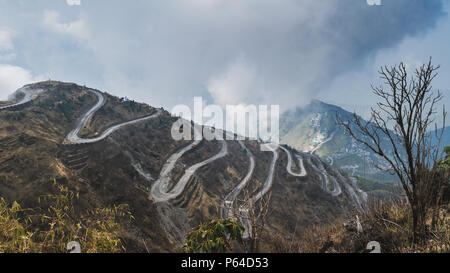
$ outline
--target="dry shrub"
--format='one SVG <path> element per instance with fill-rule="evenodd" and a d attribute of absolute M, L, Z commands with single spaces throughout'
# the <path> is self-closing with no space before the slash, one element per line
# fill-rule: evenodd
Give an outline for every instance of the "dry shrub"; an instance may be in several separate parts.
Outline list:
<path fill-rule="evenodd" d="M 81 251 L 85 253 L 109 253 L 125 251 L 121 238 L 123 228 L 120 223 L 127 219 L 133 219 L 127 206 L 115 206 L 111 208 L 98 208 L 80 212 L 76 211 L 74 204 L 78 199 L 78 195 L 67 188 L 54 182 L 59 193 L 52 195 L 44 196 L 39 199 L 40 207 L 32 209 L 23 209 L 16 201 L 10 206 L 4 199 L 0 199 L 0 253 L 56 253 L 67 252 L 66 247 L 70 241 L 77 241 L 81 246 Z"/>
<path fill-rule="evenodd" d="M 410 207 L 405 200 L 392 200 L 388 202 L 380 201 L 375 201 L 370 204 L 365 212 L 359 214 L 361 224 L 363 231 L 359 232 L 355 229 L 356 215 L 351 217 L 350 221 L 340 220 L 327 226 L 316 226 L 305 232 L 295 243 L 287 242 L 288 244 L 298 246 L 297 252 L 308 253 L 366 253 L 371 251 L 367 249 L 367 244 L 371 241 L 375 241 L 380 242 L 382 253 L 395 253 L 450 252 L 450 219 L 447 208 L 441 208 L 438 221 L 433 229 L 429 228 L 427 233 L 427 237 L 419 243 L 413 244 L 413 239 L 412 216 Z M 431 226 L 431 214 L 427 219 L 428 226 Z M 286 249 L 286 246 L 277 248 L 283 253 Z M 347 223 L 346 227 L 343 223 Z"/>
<path fill-rule="evenodd" d="M 18 203 L 14 202 L 11 207 L 2 197 L 0 200 L 0 253 L 15 252 L 35 252 L 37 248 L 36 244 L 32 240 L 33 233 L 26 230 L 25 226 L 29 224 L 30 220 L 27 218 L 21 220 L 22 209 Z"/>

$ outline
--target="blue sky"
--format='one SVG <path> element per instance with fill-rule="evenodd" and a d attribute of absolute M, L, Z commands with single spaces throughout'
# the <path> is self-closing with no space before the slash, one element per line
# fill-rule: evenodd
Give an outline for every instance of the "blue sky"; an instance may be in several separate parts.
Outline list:
<path fill-rule="evenodd" d="M 140 0 L 129 1 L 109 0 L 81 0 L 81 5 L 68 5 L 66 0 L 0 0 L 0 99 L 4 99 L 17 88 L 29 82 L 48 79 L 70 81 L 98 88 L 118 96 L 125 96 L 157 106 L 171 107 L 181 103 L 192 103 L 194 96 L 203 96 L 208 103 L 225 104 L 280 104 L 282 110 L 307 103 L 316 98 L 360 111 L 372 104 L 374 99 L 369 90 L 370 83 L 378 83 L 378 66 L 405 61 L 412 69 L 432 56 L 442 68 L 434 86 L 443 91 L 448 106 L 450 85 L 450 20 L 447 14 L 450 10 L 449 0 L 383 0 L 381 6 L 368 6 L 365 0 L 282 0 L 278 1 L 260 0 L 170 0 L 162 1 Z"/>

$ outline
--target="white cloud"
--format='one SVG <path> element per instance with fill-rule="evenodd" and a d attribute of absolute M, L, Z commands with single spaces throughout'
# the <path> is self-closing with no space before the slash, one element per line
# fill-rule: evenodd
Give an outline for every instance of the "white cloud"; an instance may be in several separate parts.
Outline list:
<path fill-rule="evenodd" d="M 244 103 L 249 101 L 248 95 L 253 94 L 257 94 L 255 88 L 256 73 L 254 68 L 242 57 L 240 57 L 229 66 L 225 72 L 210 79 L 207 85 L 208 92 L 209 92 L 214 100 L 214 102 L 220 105 L 234 105 Z"/>
<path fill-rule="evenodd" d="M 14 50 L 13 37 L 13 32 L 8 29 L 6 29 L 0 28 L 0 62 L 6 62 L 15 59 L 16 55 L 13 51 Z"/>
<path fill-rule="evenodd" d="M 38 76 L 38 77 L 33 76 L 30 72 L 25 69 L 21 67 L 8 64 L 0 63 L 0 100 L 6 100 L 8 96 L 14 92 L 19 88 L 26 84 L 42 80 L 42 77 Z M 16 53 L 12 51 L 15 49 L 13 41 L 13 34 L 12 30 L 0 28 L 0 62 L 5 62 L 10 61 L 16 58 Z"/>
<path fill-rule="evenodd" d="M 6 29 L 1 29 L 0 27 L 0 51 L 8 51 L 14 49 L 14 46 L 12 40 L 12 33 Z"/>
<path fill-rule="evenodd" d="M 88 38 L 88 33 L 86 25 L 83 19 L 79 19 L 75 21 L 71 22 L 65 23 L 60 22 L 60 16 L 58 12 L 51 10 L 45 10 L 44 13 L 44 17 L 43 21 L 45 26 L 54 31 L 59 33 L 73 36 L 77 38 Z"/>
<path fill-rule="evenodd" d="M 43 76 L 33 76 L 30 72 L 25 69 L 21 67 L 7 64 L 0 64 L 0 100 L 6 100 L 8 97 L 10 95 L 18 89 L 27 84 L 43 80 Z"/>
<path fill-rule="evenodd" d="M 13 37 L 15 48 L 13 52 L 0 52 L 0 55 L 13 53 L 17 55 L 12 64 L 13 55 L 3 57 L 0 62 L 23 66 L 37 74 L 47 75 L 54 79 L 77 82 L 158 106 L 170 108 L 174 105 L 192 101 L 193 96 L 201 96 L 222 104 L 280 104 L 283 109 L 305 103 L 322 92 L 327 93 L 333 80 L 349 71 L 369 69 L 376 53 L 396 45 L 408 36 L 416 36 L 430 29 L 443 14 L 440 0 L 382 1 L 383 6 L 375 7 L 368 6 L 365 0 L 284 0 L 280 1 L 258 0 L 212 0 L 132 1 L 126 4 L 121 0 L 83 2 L 81 7 L 68 7 L 66 1 L 41 0 L 37 1 L 4 1 L 0 10 L 0 26 L 6 26 L 21 34 Z M 368 91 L 349 96 L 347 91 L 356 80 L 350 77 L 332 94 L 348 103 L 368 102 Z M 439 43 L 448 47 L 448 42 L 441 42 L 449 28 L 441 28 Z M 449 56 L 448 50 L 440 50 L 445 58 Z M 405 57 L 405 51 L 400 51 L 397 57 Z M 363 81 L 360 86 L 366 87 L 370 81 Z M 241 54 L 246 58 L 235 60 Z"/>

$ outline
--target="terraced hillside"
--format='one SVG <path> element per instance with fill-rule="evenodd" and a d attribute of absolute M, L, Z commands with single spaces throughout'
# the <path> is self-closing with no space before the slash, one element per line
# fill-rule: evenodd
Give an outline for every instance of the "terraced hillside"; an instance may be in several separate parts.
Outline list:
<path fill-rule="evenodd" d="M 187 231 L 200 223 L 215 218 L 233 216 L 230 207 L 239 207 L 245 191 L 250 191 L 253 202 L 259 202 L 260 198 L 272 191 L 271 210 L 266 229 L 267 234 L 279 234 L 288 238 L 299 236 L 311 225 L 330 222 L 340 216 L 353 213 L 364 205 L 365 196 L 351 180 L 341 175 L 317 156 L 296 151 L 290 148 L 248 140 L 244 141 L 174 141 L 170 133 L 172 125 L 177 119 L 164 110 L 124 99 L 120 99 L 97 90 L 68 83 L 47 81 L 26 86 L 14 102 L 3 102 L 0 111 L 0 195 L 11 201 L 18 201 L 28 207 L 38 207 L 37 197 L 52 192 L 52 181 L 63 184 L 80 194 L 79 206 L 83 208 L 106 207 L 122 204 L 128 204 L 135 220 L 128 224 L 123 238 L 128 252 L 174 252 L 183 242 Z M 27 92 L 34 92 L 30 100 L 20 104 L 21 97 L 27 97 Z M 269 152 L 261 152 L 261 145 L 271 146 Z M 269 243 L 263 247 L 268 251 L 272 249 Z"/>

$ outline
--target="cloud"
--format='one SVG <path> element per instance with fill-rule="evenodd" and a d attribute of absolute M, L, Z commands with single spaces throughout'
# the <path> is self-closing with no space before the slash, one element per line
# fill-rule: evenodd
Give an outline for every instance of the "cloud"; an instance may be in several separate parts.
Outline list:
<path fill-rule="evenodd" d="M 14 60 L 16 57 L 16 53 L 14 52 L 15 46 L 13 42 L 13 32 L 9 29 L 4 28 L 0 28 L 0 100 L 6 100 L 8 97 L 10 95 L 19 88 L 26 84 L 41 80 L 43 78 L 38 76 L 33 76 L 30 72 L 21 67 L 2 63 Z"/>
<path fill-rule="evenodd" d="M 130 96 L 155 101 L 164 105 L 191 101 L 194 95 L 210 96 L 214 103 L 279 104 L 285 107 L 308 103 L 310 99 L 327 88 L 327 84 L 343 73 L 361 66 L 378 51 L 394 46 L 406 37 L 419 34 L 430 29 L 443 14 L 441 1 L 433 0 L 388 1 L 381 6 L 368 6 L 366 1 L 340 0 L 309 1 L 305 0 L 267 1 L 256 0 L 242 1 L 180 1 L 140 2 L 135 5 L 122 6 L 121 13 L 117 12 L 118 2 L 113 1 L 101 16 L 89 17 L 89 24 L 96 34 L 93 43 L 94 52 L 100 59 L 107 75 L 115 75 L 113 79 L 121 78 L 120 82 L 129 87 Z M 107 86 L 115 91 L 115 83 Z M 132 18 L 121 14 L 134 14 Z"/>
<path fill-rule="evenodd" d="M 243 57 L 240 57 L 231 64 L 224 73 L 217 76 L 212 77 L 209 81 L 207 88 L 215 102 L 220 105 L 234 104 L 238 104 L 244 101 L 249 101 L 251 100 L 250 96 L 256 95 L 251 91 L 255 89 L 256 80 L 256 73 L 253 67 L 248 64 Z"/>
<path fill-rule="evenodd" d="M 288 107 L 308 103 L 310 98 L 327 89 L 329 83 L 342 74 L 362 66 L 379 51 L 391 47 L 400 42 L 406 37 L 417 35 L 433 27 L 442 14 L 442 1 L 387 1 L 383 6 L 370 6 L 364 1 L 341 0 L 337 1 L 284 1 L 282 7 L 263 1 L 256 2 L 249 1 L 239 5 L 232 1 L 209 10 L 203 21 L 197 20 L 213 31 L 224 34 L 218 40 L 228 46 L 227 49 L 222 43 L 209 42 L 223 54 L 229 54 L 227 58 L 236 58 L 236 54 L 245 53 L 245 64 L 233 63 L 227 72 L 219 72 L 211 76 L 207 88 L 216 102 L 233 101 L 248 103 L 276 103 Z M 252 68 L 251 80 L 243 65 Z M 233 18 L 230 23 L 221 21 Z M 201 19 L 203 14 L 197 14 Z"/>
<path fill-rule="evenodd" d="M 12 31 L 8 29 L 4 29 L 0 27 L 0 62 L 7 62 L 12 60 L 15 59 L 16 55 L 13 51 L 14 49 L 13 39 L 13 35 Z"/>
<path fill-rule="evenodd" d="M 347 71 L 329 84 L 329 88 L 320 94 L 320 99 L 330 101 L 328 102 L 340 105 L 351 111 L 355 110 L 364 117 L 368 118 L 370 113 L 370 109 L 378 99 L 371 91 L 370 84 L 376 85 L 384 85 L 384 82 L 379 78 L 378 71 L 381 66 L 397 64 L 403 61 L 411 70 L 428 61 L 431 55 L 434 64 L 441 65 L 438 76 L 433 80 L 433 88 L 438 89 L 442 92 L 444 96 L 442 101 L 438 105 L 439 110 L 444 105 L 450 105 L 450 78 L 445 75 L 450 75 L 450 55 L 448 49 L 450 42 L 450 36 L 446 35 L 450 30 L 450 19 L 447 15 L 437 22 L 436 27 L 426 32 L 419 35 L 410 35 L 394 46 L 387 49 L 376 52 L 371 62 L 367 62 L 363 65 L 351 70 Z M 450 2 L 447 1 L 444 7 L 444 13 L 450 12 Z M 441 123 L 441 117 L 437 115 L 437 121 Z"/>
<path fill-rule="evenodd" d="M 81 18 L 75 21 L 67 23 L 60 23 L 60 16 L 58 12 L 53 10 L 44 10 L 43 21 L 45 26 L 54 31 L 59 33 L 73 36 L 77 38 L 81 38 L 83 39 L 88 38 L 88 32 L 85 23 Z"/>
<path fill-rule="evenodd" d="M 12 40 L 12 33 L 6 29 L 4 29 L 0 28 L 0 52 L 5 51 L 9 51 L 15 48 L 14 47 Z"/>
<path fill-rule="evenodd" d="M 328 90 L 331 82 L 345 73 L 365 69 L 379 52 L 394 47 L 409 37 L 417 37 L 433 28 L 443 16 L 443 0 L 399 0 L 383 1 L 381 6 L 368 6 L 366 0 L 276 0 L 175 0 L 159 1 L 137 0 L 124 4 L 122 0 L 97 1 L 85 1 L 77 8 L 67 6 L 66 1 L 39 0 L 24 4 L 19 1 L 6 1 L 0 12 L 0 24 L 17 30 L 15 64 L 54 79 L 69 80 L 96 87 L 120 96 L 125 96 L 157 106 L 163 106 L 170 109 L 173 105 L 191 102 L 194 96 L 202 96 L 210 102 L 244 104 L 281 104 L 282 110 L 296 105 L 308 103 L 310 99 Z M 358 100 L 361 96 L 348 97 L 349 102 Z M 41 20 L 44 24 L 32 24 Z"/>
<path fill-rule="evenodd" d="M 44 77 L 38 76 L 34 76 L 28 71 L 21 67 L 5 64 L 0 64 L 0 100 L 6 100 L 8 97 L 10 95 L 18 89 L 24 86 L 24 85 L 38 81 L 42 81 Z"/>

